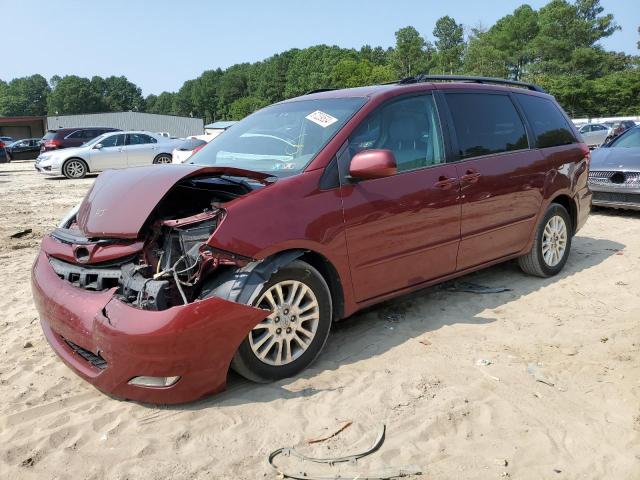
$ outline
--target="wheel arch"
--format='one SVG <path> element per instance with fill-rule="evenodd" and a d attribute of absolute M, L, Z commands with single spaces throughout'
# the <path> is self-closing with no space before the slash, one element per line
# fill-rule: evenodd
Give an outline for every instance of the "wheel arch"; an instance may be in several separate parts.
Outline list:
<path fill-rule="evenodd" d="M 570 216 L 572 225 L 571 227 L 572 235 L 576 233 L 577 223 L 578 209 L 575 200 L 566 194 L 562 193 L 554 197 L 550 200 L 549 204 L 555 203 L 561 205 L 566 209 Z"/>
<path fill-rule="evenodd" d="M 247 304 L 251 304 L 258 292 L 261 286 L 265 283 L 281 268 L 295 260 L 300 260 L 306 262 L 317 270 L 323 278 L 329 288 L 332 307 L 332 318 L 334 322 L 344 317 L 344 306 L 345 302 L 344 291 L 339 273 L 333 264 L 323 255 L 316 251 L 304 248 L 291 248 L 274 253 L 256 262 L 251 263 L 245 267 L 222 272 L 220 276 L 214 276 L 211 280 L 209 286 L 204 287 L 201 295 L 208 295 L 213 294 L 229 300 Z"/>

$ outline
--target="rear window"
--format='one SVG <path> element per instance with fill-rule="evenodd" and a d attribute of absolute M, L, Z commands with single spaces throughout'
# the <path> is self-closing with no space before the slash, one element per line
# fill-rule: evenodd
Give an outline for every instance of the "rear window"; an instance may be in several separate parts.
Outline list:
<path fill-rule="evenodd" d="M 42 140 L 47 141 L 45 140 L 50 140 L 54 138 L 57 132 L 55 131 L 49 131 L 43 136 Z"/>
<path fill-rule="evenodd" d="M 185 139 L 183 143 L 180 145 L 179 150 L 186 151 L 190 151 L 194 150 L 197 146 L 205 145 L 207 142 L 203 140 L 194 138 L 190 138 L 192 139 Z"/>
<path fill-rule="evenodd" d="M 545 148 L 576 143 L 576 139 L 565 117 L 553 101 L 548 99 L 530 95 L 517 94 L 518 101 L 521 105 L 536 136 L 536 148 Z"/>
<path fill-rule="evenodd" d="M 511 100 L 507 95 L 474 93 L 450 93 L 445 96 L 452 115 L 457 139 L 460 159 L 524 149 L 528 148 L 527 135 L 523 124 Z"/>

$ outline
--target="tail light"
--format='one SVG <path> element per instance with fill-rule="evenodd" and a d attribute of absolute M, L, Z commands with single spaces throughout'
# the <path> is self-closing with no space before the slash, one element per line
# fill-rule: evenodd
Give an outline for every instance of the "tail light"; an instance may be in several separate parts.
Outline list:
<path fill-rule="evenodd" d="M 205 146 L 207 145 L 205 144 L 201 144 L 203 145 L 200 145 L 196 147 L 192 150 L 192 155 L 199 151 Z"/>
<path fill-rule="evenodd" d="M 5 146 L 4 142 L 0 140 L 0 148 L 4 148 Z"/>
<path fill-rule="evenodd" d="M 53 139 L 49 140 L 46 140 L 44 143 L 44 147 L 47 148 L 51 149 L 55 149 L 61 146 L 61 141 L 57 139 Z"/>

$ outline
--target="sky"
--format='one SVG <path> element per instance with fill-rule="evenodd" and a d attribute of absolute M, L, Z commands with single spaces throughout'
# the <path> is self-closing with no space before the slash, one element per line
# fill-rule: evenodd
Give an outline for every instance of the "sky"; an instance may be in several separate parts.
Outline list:
<path fill-rule="evenodd" d="M 178 90 L 184 81 L 195 78 L 205 70 L 227 67 L 236 63 L 257 61 L 291 48 L 302 48 L 322 43 L 347 48 L 359 48 L 365 44 L 388 47 L 395 43 L 394 31 L 411 24 L 428 40 L 433 41 L 432 29 L 439 16 L 450 15 L 468 28 L 480 25 L 487 27 L 525 2 L 518 0 L 438 0 L 318 0 L 311 2 L 300 0 L 238 0 L 232 1 L 182 0 L 110 0 L 103 2 L 84 0 L 0 0 L 1 39 L 0 46 L 0 79 L 7 81 L 12 78 L 39 73 L 48 79 L 54 75 L 74 74 L 85 77 L 123 75 L 141 87 L 144 95 Z M 640 0 L 600 0 L 605 12 L 612 13 L 622 30 L 602 42 L 604 48 L 637 55 L 638 27 L 640 23 Z M 536 9 L 546 4 L 547 0 L 531 0 L 526 2 Z"/>

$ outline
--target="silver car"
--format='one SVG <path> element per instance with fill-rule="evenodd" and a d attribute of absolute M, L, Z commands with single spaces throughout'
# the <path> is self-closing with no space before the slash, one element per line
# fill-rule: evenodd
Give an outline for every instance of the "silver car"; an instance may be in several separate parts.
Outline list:
<path fill-rule="evenodd" d="M 82 178 L 88 173 L 94 173 L 109 169 L 117 169 L 143 165 L 172 163 L 172 150 L 182 143 L 182 139 L 171 139 L 155 133 L 139 131 L 118 132 L 106 133 L 97 137 L 78 147 L 44 152 L 37 157 L 35 167 L 38 172 L 49 175 L 63 175 L 69 178 Z"/>
<path fill-rule="evenodd" d="M 593 193 L 592 205 L 614 208 L 640 210 L 640 127 L 633 127 L 605 146 L 596 150 L 592 154 L 589 175 L 589 186 Z"/>
<path fill-rule="evenodd" d="M 578 129 L 583 138 L 586 144 L 591 148 L 598 147 L 603 144 L 611 132 L 610 128 L 603 124 L 597 123 L 591 123 L 582 126 Z"/>

